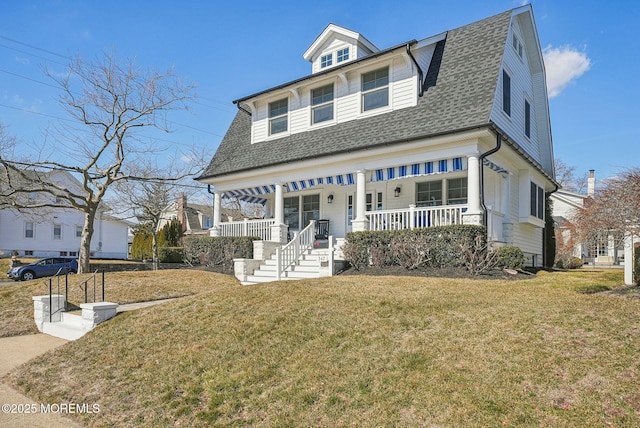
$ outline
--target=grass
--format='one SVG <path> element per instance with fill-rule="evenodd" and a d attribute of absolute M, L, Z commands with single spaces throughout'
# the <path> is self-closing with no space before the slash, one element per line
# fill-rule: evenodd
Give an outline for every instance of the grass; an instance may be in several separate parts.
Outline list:
<path fill-rule="evenodd" d="M 70 415 L 84 425 L 97 426 L 465 426 L 640 426 L 640 329 L 635 322 L 640 301 L 585 293 L 600 287 L 610 288 L 622 282 L 620 271 L 580 271 L 567 273 L 541 273 L 527 281 L 496 281 L 354 276 L 240 287 L 231 278 L 210 273 L 211 283 L 194 295 L 169 303 L 119 315 L 82 338 L 29 362 L 4 379 L 40 403 L 99 403 L 100 414 Z M 173 273 L 164 271 L 163 277 L 167 282 Z"/>
<path fill-rule="evenodd" d="M 232 279 L 202 271 L 185 269 L 172 271 L 170 275 L 163 271 L 121 272 L 105 273 L 105 300 L 121 304 L 131 303 L 190 295 L 203 291 L 221 281 L 232 281 Z M 0 337 L 5 337 L 28 334 L 33 334 L 38 332 L 33 319 L 33 305 L 32 296 L 49 294 L 49 278 L 42 278 L 24 282 L 12 282 L 8 285 L 0 285 Z M 89 280 L 89 301 L 93 301 L 94 282 L 91 274 L 82 274 L 69 276 L 69 301 L 77 306 L 84 301 L 84 293 L 80 287 L 81 282 Z M 65 294 L 64 285 L 65 277 L 53 278 L 53 293 Z M 101 298 L 101 278 L 97 278 L 96 294 Z"/>

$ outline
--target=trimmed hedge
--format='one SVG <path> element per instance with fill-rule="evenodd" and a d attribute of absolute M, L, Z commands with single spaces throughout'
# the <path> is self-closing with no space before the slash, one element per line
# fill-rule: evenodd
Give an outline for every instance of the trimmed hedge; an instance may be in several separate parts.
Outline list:
<path fill-rule="evenodd" d="M 526 260 L 522 251 L 519 247 L 513 246 L 504 246 L 496 249 L 497 259 L 497 267 L 505 269 L 522 269 Z"/>
<path fill-rule="evenodd" d="M 183 262 L 184 258 L 184 247 L 160 247 L 158 253 L 159 261 L 162 263 L 179 263 Z"/>
<path fill-rule="evenodd" d="M 451 225 L 446 226 L 393 231 L 375 231 L 353 232 L 347 234 L 343 251 L 346 260 L 356 269 L 371 265 L 378 267 L 397 265 L 410 269 L 421 267 L 457 267 L 465 265 L 467 256 L 461 244 L 473 242 L 478 247 L 486 247 L 486 230 L 484 226 L 470 225 Z"/>
<path fill-rule="evenodd" d="M 636 285 L 640 285 L 640 245 L 636 245 L 634 251 L 634 276 L 636 283 Z"/>
<path fill-rule="evenodd" d="M 257 237 L 215 237 L 203 236 L 201 237 L 189 237 L 184 240 L 184 258 L 187 262 L 213 268 L 222 268 L 228 271 L 233 271 L 233 258 L 253 258 L 253 241 L 262 239 Z"/>

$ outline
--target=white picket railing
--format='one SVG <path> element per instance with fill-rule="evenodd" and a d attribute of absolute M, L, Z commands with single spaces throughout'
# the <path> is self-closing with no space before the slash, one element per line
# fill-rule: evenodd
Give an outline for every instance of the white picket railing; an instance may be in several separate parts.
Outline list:
<path fill-rule="evenodd" d="M 280 281 L 282 274 L 287 268 L 295 263 L 303 252 L 313 247 L 315 236 L 315 221 L 312 220 L 308 226 L 300 232 L 295 234 L 294 238 L 284 246 L 276 248 L 276 258 L 277 262 L 276 269 L 276 279 Z"/>
<path fill-rule="evenodd" d="M 462 215 L 467 209 L 467 205 L 459 205 L 428 207 L 417 207 L 411 204 L 409 208 L 386 210 L 372 211 L 366 212 L 366 216 L 369 221 L 369 230 L 373 231 L 384 230 L 397 230 L 458 224 L 462 224 Z"/>
<path fill-rule="evenodd" d="M 258 237 L 264 240 L 271 240 L 271 226 L 276 223 L 274 219 L 263 219 L 253 220 L 245 219 L 240 221 L 221 222 L 219 225 L 220 229 L 220 236 L 247 236 Z"/>

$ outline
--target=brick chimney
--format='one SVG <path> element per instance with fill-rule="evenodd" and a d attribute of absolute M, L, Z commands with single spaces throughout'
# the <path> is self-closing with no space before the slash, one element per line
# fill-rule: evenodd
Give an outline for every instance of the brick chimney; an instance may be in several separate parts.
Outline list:
<path fill-rule="evenodd" d="M 178 197 L 177 206 L 177 218 L 180 222 L 182 226 L 182 230 L 183 234 L 186 230 L 187 224 L 186 218 L 186 214 L 185 210 L 187 205 L 187 198 L 185 194 L 183 193 Z"/>
<path fill-rule="evenodd" d="M 591 169 L 590 171 L 589 169 L 589 175 L 587 183 L 587 196 L 592 197 L 595 195 L 595 185 L 596 181 L 595 176 L 595 170 Z"/>

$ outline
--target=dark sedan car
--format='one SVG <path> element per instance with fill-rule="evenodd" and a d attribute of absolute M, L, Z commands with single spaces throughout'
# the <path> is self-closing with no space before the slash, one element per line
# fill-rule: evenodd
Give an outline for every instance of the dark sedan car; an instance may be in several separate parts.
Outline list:
<path fill-rule="evenodd" d="M 37 278 L 69 273 L 77 273 L 78 267 L 77 260 L 72 258 L 56 257 L 52 257 L 39 260 L 35 262 L 28 264 L 11 268 L 7 273 L 8 277 L 16 281 L 21 280 L 31 280 Z"/>

